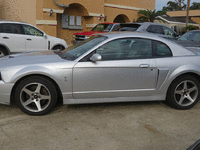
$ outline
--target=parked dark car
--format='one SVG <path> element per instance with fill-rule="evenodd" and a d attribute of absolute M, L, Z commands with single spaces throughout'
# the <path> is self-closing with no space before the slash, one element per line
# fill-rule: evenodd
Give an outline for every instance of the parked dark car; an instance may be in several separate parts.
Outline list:
<path fill-rule="evenodd" d="M 185 47 L 200 47 L 200 30 L 194 30 L 190 31 L 184 34 L 177 40 L 175 42 Z"/>

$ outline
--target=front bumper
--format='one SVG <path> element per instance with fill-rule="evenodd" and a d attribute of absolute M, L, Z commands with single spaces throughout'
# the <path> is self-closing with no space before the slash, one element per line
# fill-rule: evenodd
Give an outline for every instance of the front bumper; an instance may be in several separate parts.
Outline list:
<path fill-rule="evenodd" d="M 5 83 L 2 81 L 0 81 L 0 104 L 4 104 L 9 105 L 10 104 L 11 92 L 12 89 L 14 85 L 14 83 Z"/>

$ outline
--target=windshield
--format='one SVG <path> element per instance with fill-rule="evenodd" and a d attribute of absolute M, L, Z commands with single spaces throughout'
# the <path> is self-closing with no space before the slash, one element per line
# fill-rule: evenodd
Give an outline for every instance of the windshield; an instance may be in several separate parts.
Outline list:
<path fill-rule="evenodd" d="M 100 31 L 109 32 L 111 29 L 113 25 L 114 24 L 99 24 L 95 26 L 92 30 L 93 31 Z"/>
<path fill-rule="evenodd" d="M 200 42 L 200 31 L 194 31 L 192 32 L 188 32 L 181 36 L 178 40 L 181 40 L 186 41 L 184 40 L 192 41 L 196 41 Z"/>
<path fill-rule="evenodd" d="M 89 50 L 100 43 L 106 39 L 107 39 L 107 37 L 98 35 L 94 36 L 92 36 L 92 37 L 86 40 L 85 40 L 79 44 L 74 46 L 72 46 L 67 49 L 63 51 L 59 54 L 62 58 L 69 60 L 74 60 L 78 58 L 78 57 L 82 55 Z"/>

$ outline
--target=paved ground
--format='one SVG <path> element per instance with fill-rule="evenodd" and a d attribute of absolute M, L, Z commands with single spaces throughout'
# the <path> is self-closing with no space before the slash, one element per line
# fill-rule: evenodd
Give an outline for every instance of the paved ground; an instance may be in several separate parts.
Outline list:
<path fill-rule="evenodd" d="M 47 150 L 51 149 L 62 150 L 140 150 L 184 150 L 200 138 L 200 102 L 193 108 L 189 110 L 176 110 L 171 108 L 164 103 L 160 102 L 137 102 L 135 103 L 125 103 L 103 104 L 81 105 L 72 105 L 58 106 L 54 111 L 47 115 L 38 117 L 33 116 L 29 116 L 20 111 L 15 105 L 9 106 L 0 105 L 0 150 Z"/>

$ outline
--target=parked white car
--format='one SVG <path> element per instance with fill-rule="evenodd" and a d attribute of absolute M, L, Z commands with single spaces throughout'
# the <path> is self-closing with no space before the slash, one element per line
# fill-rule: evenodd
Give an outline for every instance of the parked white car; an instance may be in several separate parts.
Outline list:
<path fill-rule="evenodd" d="M 3 55 L 8 55 L 11 53 L 15 53 L 33 51 L 52 50 L 59 49 L 65 50 L 68 47 L 66 42 L 65 41 L 65 40 L 50 36 L 45 33 L 36 27 L 26 23 L 18 22 L 4 21 L 0 21 L 0 57 L 5 56 Z"/>

